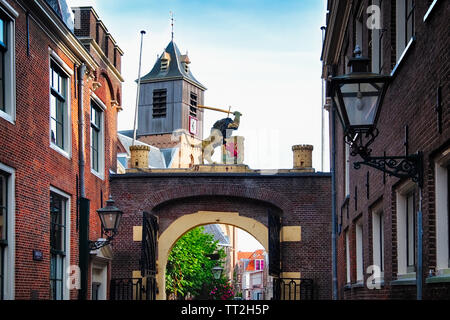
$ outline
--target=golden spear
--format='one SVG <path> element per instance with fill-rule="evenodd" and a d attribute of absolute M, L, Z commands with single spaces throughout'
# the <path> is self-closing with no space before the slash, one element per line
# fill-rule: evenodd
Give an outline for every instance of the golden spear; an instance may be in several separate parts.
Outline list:
<path fill-rule="evenodd" d="M 231 106 L 230 106 L 228 111 L 226 110 L 212 107 L 204 106 L 196 106 L 201 109 L 206 109 L 220 112 L 227 113 L 229 115 L 231 112 Z"/>

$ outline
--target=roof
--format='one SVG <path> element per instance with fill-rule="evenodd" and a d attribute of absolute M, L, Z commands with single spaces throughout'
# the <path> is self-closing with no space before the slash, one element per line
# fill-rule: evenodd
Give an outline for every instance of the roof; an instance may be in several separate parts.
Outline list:
<path fill-rule="evenodd" d="M 159 149 L 155 147 L 136 140 L 135 143 L 137 145 L 145 145 L 150 147 L 149 158 L 149 167 L 152 168 L 166 168 L 166 164 L 164 156 L 160 149 Z M 129 156 L 130 154 L 130 147 L 133 143 L 133 139 L 130 137 L 124 134 L 119 132 L 118 135 L 119 140 L 122 145 L 126 151 Z"/>
<path fill-rule="evenodd" d="M 161 81 L 183 79 L 194 84 L 204 90 L 207 88 L 201 84 L 193 75 L 190 70 L 190 68 L 185 69 L 185 65 L 189 65 L 190 61 L 187 55 L 182 55 L 179 50 L 176 44 L 172 40 L 168 45 L 165 50 L 158 58 L 152 70 L 148 74 L 141 78 L 141 82 L 157 82 Z M 169 59 L 168 67 L 166 71 L 161 70 L 162 59 Z"/>
<path fill-rule="evenodd" d="M 46 2 L 53 10 L 62 20 L 71 31 L 74 32 L 74 20 L 73 15 L 66 1 L 64 0 L 45 0 Z"/>
<path fill-rule="evenodd" d="M 223 246 L 230 246 L 230 242 L 228 238 L 223 232 L 219 225 L 215 224 L 211 225 L 205 225 L 204 228 L 204 232 L 213 235 L 215 241 L 218 241 L 218 245 Z"/>

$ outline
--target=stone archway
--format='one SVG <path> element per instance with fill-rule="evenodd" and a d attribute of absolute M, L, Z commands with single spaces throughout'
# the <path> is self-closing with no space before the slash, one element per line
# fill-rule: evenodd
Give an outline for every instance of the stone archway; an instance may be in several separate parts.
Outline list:
<path fill-rule="evenodd" d="M 166 300 L 165 283 L 165 275 L 168 258 L 173 247 L 180 237 L 192 229 L 199 226 L 218 223 L 223 224 L 232 225 L 246 231 L 256 238 L 263 246 L 268 253 L 268 228 L 262 223 L 250 218 L 241 216 L 236 212 L 226 212 L 200 211 L 195 213 L 183 216 L 174 221 L 159 237 L 158 242 L 157 278 L 156 279 L 159 290 L 157 296 L 157 300 Z"/>

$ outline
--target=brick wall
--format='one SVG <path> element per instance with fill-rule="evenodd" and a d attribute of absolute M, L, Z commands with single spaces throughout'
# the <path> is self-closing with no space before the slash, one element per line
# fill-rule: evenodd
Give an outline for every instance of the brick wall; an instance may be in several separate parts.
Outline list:
<path fill-rule="evenodd" d="M 378 126 L 380 134 L 372 146 L 372 155 L 376 156 L 405 154 L 405 125 L 409 128 L 409 154 L 424 151 L 423 224 L 424 228 L 423 247 L 423 272 L 426 279 L 429 269 L 436 266 L 436 243 L 434 179 L 434 162 L 433 157 L 437 155 L 436 151 L 449 146 L 450 130 L 449 88 L 450 54 L 450 38 L 447 33 L 450 4 L 440 0 L 428 20 L 424 23 L 423 18 L 428 9 L 429 1 L 416 1 L 415 18 L 416 41 L 407 53 L 394 75 L 383 104 Z M 391 286 L 391 282 L 397 278 L 397 241 L 396 190 L 401 181 L 397 178 L 385 175 L 380 171 L 363 166 L 360 170 L 354 170 L 351 163 L 350 181 L 349 220 L 344 213 L 342 221 L 342 230 L 353 228 L 356 218 L 362 214 L 364 221 L 364 270 L 372 263 L 372 219 L 370 208 L 378 202 L 382 202 L 385 220 L 385 266 L 384 277 L 385 285 L 383 290 L 369 290 L 365 288 L 345 289 L 345 244 L 344 233 L 340 234 L 338 241 L 338 269 L 340 298 L 352 299 L 373 298 L 415 298 L 416 286 Z M 382 13 L 385 31 L 383 46 L 385 61 L 383 72 L 389 74 L 392 70 L 391 60 L 395 61 L 395 24 L 392 20 L 395 15 L 392 4 L 396 1 L 383 1 Z M 337 149 L 336 162 L 338 217 L 339 210 L 345 201 L 345 151 L 342 127 L 337 119 L 336 125 Z M 424 284 L 424 298 L 449 297 L 449 286 L 445 284 L 437 285 Z M 437 91 L 440 86 L 442 90 L 442 133 L 438 131 L 436 107 Z M 351 39 L 348 47 L 344 45 L 340 57 L 351 56 L 355 45 Z M 341 75 L 344 68 L 343 62 L 345 59 L 341 58 L 339 64 L 333 66 Z M 344 38 L 352 39 L 353 27 L 350 22 Z M 363 42 L 363 55 L 368 57 L 369 43 Z M 367 173 L 369 173 L 369 195 L 366 191 Z M 365 26 L 363 39 L 369 39 L 368 31 Z M 362 2 L 364 8 L 371 4 L 367 0 Z M 351 158 L 351 162 L 360 161 L 359 157 Z M 354 7 L 350 16 L 351 22 L 356 8 Z M 364 9 L 363 22 L 368 18 Z M 356 273 L 352 268 L 352 277 Z M 354 251 L 351 245 L 350 250 Z"/>
<path fill-rule="evenodd" d="M 27 1 L 8 1 L 19 14 L 15 22 L 16 58 L 16 120 L 14 125 L 0 118 L 0 162 L 16 170 L 15 207 L 16 226 L 15 299 L 50 299 L 50 211 L 50 186 L 56 188 L 70 195 L 71 204 L 70 211 L 70 264 L 78 265 L 78 239 L 76 203 L 76 180 L 79 172 L 78 131 L 78 99 L 79 95 L 74 77 L 78 72 L 75 62 L 65 53 L 70 51 L 59 34 L 52 34 L 52 38 L 40 26 L 45 25 L 51 30 L 51 22 L 41 20 L 41 15 L 33 4 Z M 86 197 L 91 200 L 90 239 L 95 240 L 100 237 L 100 224 L 96 211 L 106 199 L 109 193 L 109 170 L 116 170 L 117 110 L 110 107 L 113 98 L 107 90 L 96 90 L 96 94 L 108 108 L 105 113 L 105 179 L 101 180 L 90 172 L 90 93 L 93 89 L 91 80 L 86 75 L 83 106 L 86 165 Z M 75 74 L 70 79 L 71 140 L 70 157 L 67 158 L 50 147 L 49 126 L 50 113 L 49 68 L 49 47 L 53 50 Z M 121 89 L 121 82 L 107 71 L 105 62 L 95 57 L 100 66 L 99 71 L 104 70 L 105 77 L 99 79 L 103 88 L 108 88 L 106 77 L 116 91 Z M 43 252 L 43 261 L 32 261 L 32 250 L 39 250 Z M 27 34 L 25 9 L 29 11 L 29 34 Z M 71 299 L 77 298 L 77 290 L 71 290 Z M 30 42 L 30 54 L 27 56 L 27 36 Z M 76 52 L 70 52 L 75 58 L 83 60 Z M 99 199 L 102 190 L 104 199 Z M 58 44 L 52 39 L 59 39 Z M 84 56 L 90 55 L 85 51 Z"/>

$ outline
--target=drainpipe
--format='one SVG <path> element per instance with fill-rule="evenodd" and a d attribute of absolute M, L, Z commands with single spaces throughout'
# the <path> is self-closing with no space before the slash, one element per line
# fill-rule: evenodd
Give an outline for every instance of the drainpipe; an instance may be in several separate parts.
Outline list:
<path fill-rule="evenodd" d="M 78 68 L 79 75 L 78 73 L 78 122 L 79 152 L 79 170 L 80 182 L 79 180 L 80 186 L 80 197 L 85 199 L 85 168 L 84 137 L 84 115 L 83 110 L 84 88 L 84 78 L 86 67 L 84 63 Z"/>
<path fill-rule="evenodd" d="M 331 184 L 332 190 L 332 288 L 333 300 L 338 300 L 337 270 L 337 230 L 336 207 L 336 130 L 335 126 L 336 118 L 336 114 L 334 102 L 332 102 L 331 107 L 331 159 L 331 170 L 332 180 Z"/>
<path fill-rule="evenodd" d="M 79 174 L 80 198 L 78 199 L 79 203 L 80 216 L 79 227 L 79 259 L 80 277 L 79 300 L 86 300 L 87 298 L 88 275 L 89 261 L 89 215 L 90 201 L 86 199 L 85 184 L 85 156 L 84 149 L 85 145 L 84 132 L 84 114 L 83 110 L 84 90 L 84 81 L 86 69 L 85 65 L 82 63 L 78 70 L 79 71 L 78 78 L 78 116 L 79 120 L 78 124 L 79 146 L 78 144 L 79 152 Z"/>

